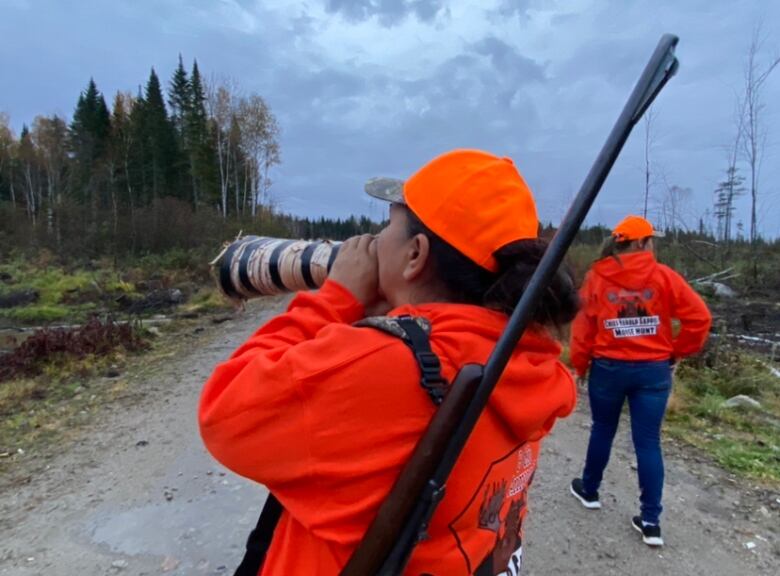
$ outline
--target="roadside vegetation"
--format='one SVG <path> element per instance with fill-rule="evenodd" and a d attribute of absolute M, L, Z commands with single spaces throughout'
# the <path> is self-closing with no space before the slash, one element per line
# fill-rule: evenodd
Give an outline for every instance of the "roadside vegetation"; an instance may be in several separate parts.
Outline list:
<path fill-rule="evenodd" d="M 19 451 L 73 434 L 102 404 L 123 393 L 126 382 L 121 374 L 142 360 L 165 354 L 176 333 L 229 315 L 233 309 L 217 290 L 207 266 L 224 240 L 230 240 L 242 222 L 231 222 L 211 237 L 200 236 L 200 245 L 170 249 L 158 254 L 103 256 L 79 261 L 56 255 L 48 249 L 8 252 L 0 265 L 0 302 L 13 294 L 24 294 L 27 299 L 0 311 L 0 471 Z M 780 352 L 776 343 L 780 322 L 779 288 L 780 246 L 777 242 L 762 244 L 759 258 L 752 258 L 749 244 L 732 244 L 727 250 L 710 239 L 696 235 L 680 235 L 659 242 L 659 257 L 693 281 L 732 268 L 725 283 L 736 293 L 730 297 L 719 295 L 713 282 L 694 283 L 712 308 L 716 320 L 710 341 L 703 355 L 680 363 L 666 423 L 667 434 L 707 454 L 725 468 L 763 483 L 780 484 Z M 265 222 L 272 234 L 294 237 L 320 237 L 343 238 L 361 231 L 375 231 L 378 225 L 367 221 L 303 221 L 281 216 Z M 568 255 L 579 281 L 598 254 L 598 243 L 608 231 L 600 228 L 585 229 Z M 727 400 L 742 395 L 756 402 L 727 408 Z M 260 224 L 250 229 L 251 233 L 267 234 Z M 169 230 L 173 236 L 187 236 L 173 225 Z"/>
<path fill-rule="evenodd" d="M 707 452 L 724 468 L 767 483 L 780 483 L 780 371 L 757 354 L 744 351 L 730 344 L 722 336 L 717 334 L 702 356 L 683 362 L 676 374 L 674 392 L 670 402 L 666 425 L 667 430 L 672 436 Z M 729 406 L 729 399 L 741 398 L 742 402 L 733 406 Z"/>
<path fill-rule="evenodd" d="M 0 472 L 28 451 L 43 448 L 52 449 L 62 440 L 77 432 L 95 410 L 119 391 L 125 382 L 119 378 L 129 357 L 151 348 L 147 333 L 132 324 L 119 325 L 94 319 L 79 329 L 42 329 L 2 358 L 0 374 Z"/>
<path fill-rule="evenodd" d="M 224 243 L 233 239 L 243 229 L 255 234 L 288 237 L 319 237 L 342 238 L 376 229 L 377 225 L 365 219 L 325 220 L 312 221 L 280 215 L 267 215 L 262 222 L 245 219 L 224 221 L 212 213 L 212 224 L 198 234 L 195 229 L 205 214 L 182 217 L 160 229 L 159 241 L 168 248 L 161 252 L 112 254 L 108 244 L 101 253 L 77 257 L 44 247 L 19 248 L 19 243 L 0 243 L 0 474 L 20 469 L 16 464 L 31 454 L 48 454 L 79 433 L 104 406 L 136 393 L 128 390 L 130 376 L 181 346 L 181 338 L 199 334 L 233 314 L 235 308 L 218 290 L 208 265 Z M 95 248 L 78 250 L 79 255 Z"/>
<path fill-rule="evenodd" d="M 50 451 L 79 431 L 106 402 L 112 402 L 124 393 L 127 382 L 125 375 L 137 364 L 145 363 L 162 354 L 175 343 L 175 335 L 191 328 L 193 323 L 229 313 L 232 309 L 211 284 L 207 265 L 193 266 L 199 255 L 178 251 L 142 258 L 119 267 L 109 258 L 78 263 L 57 258 L 44 249 L 37 254 L 17 254 L 3 261 L 0 267 L 0 303 L 22 293 L 27 299 L 0 309 L 0 471 L 13 468 L 15 462 L 29 452 Z"/>

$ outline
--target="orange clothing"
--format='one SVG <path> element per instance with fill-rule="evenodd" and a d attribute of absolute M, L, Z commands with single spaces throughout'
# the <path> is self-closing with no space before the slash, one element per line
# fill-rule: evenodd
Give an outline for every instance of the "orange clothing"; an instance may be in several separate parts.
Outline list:
<path fill-rule="evenodd" d="M 586 374 L 591 358 L 606 358 L 620 360 L 653 361 L 679 358 L 694 354 L 702 348 L 708 336 L 712 318 L 706 304 L 678 273 L 657 261 L 650 251 L 641 251 L 602 259 L 596 262 L 586 276 L 581 289 L 582 308 L 571 325 L 570 361 L 579 375 Z M 678 336 L 673 336 L 672 319 L 680 320 L 680 330 Z"/>
<path fill-rule="evenodd" d="M 336 576 L 354 550 L 435 411 L 435 406 L 420 384 L 420 373 L 411 351 L 401 340 L 377 330 L 350 325 L 364 316 L 361 304 L 343 287 L 329 279 L 318 292 L 298 293 L 285 313 L 269 321 L 212 374 L 203 391 L 198 412 L 202 437 L 211 454 L 231 470 L 268 486 L 286 509 L 275 532 L 262 575 L 314 574 Z M 431 523 L 430 538 L 416 547 L 406 573 L 446 575 L 499 574 L 520 561 L 522 524 L 526 506 L 526 491 L 536 467 L 540 439 L 549 432 L 557 418 L 570 414 L 575 402 L 575 386 L 567 369 L 558 360 L 560 346 L 541 330 L 526 332 L 449 478 L 446 494 Z M 424 316 L 432 322 L 431 346 L 442 361 L 442 375 L 451 382 L 460 366 L 472 362 L 484 363 L 508 319 L 501 313 L 470 305 L 435 303 L 395 308 L 390 314 Z"/>

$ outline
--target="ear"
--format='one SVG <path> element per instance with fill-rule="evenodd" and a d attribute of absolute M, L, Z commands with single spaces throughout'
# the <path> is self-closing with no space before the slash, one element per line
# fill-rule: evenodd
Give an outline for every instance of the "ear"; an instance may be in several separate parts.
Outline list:
<path fill-rule="evenodd" d="M 402 273 L 403 277 L 408 283 L 420 277 L 425 269 L 430 256 L 430 242 L 428 237 L 424 234 L 419 233 L 409 239 L 407 247 L 406 264 Z"/>

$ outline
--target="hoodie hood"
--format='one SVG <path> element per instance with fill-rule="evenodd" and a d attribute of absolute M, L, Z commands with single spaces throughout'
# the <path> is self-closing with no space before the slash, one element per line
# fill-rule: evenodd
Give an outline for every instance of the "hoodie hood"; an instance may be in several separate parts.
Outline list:
<path fill-rule="evenodd" d="M 533 326 L 526 330 L 489 399 L 487 409 L 493 412 L 512 432 L 519 440 L 536 440 L 548 433 L 556 418 L 569 414 L 575 406 L 576 388 L 570 372 L 559 360 L 562 347 L 543 327 Z M 502 313 L 471 305 L 446 303 L 399 307 L 389 314 L 393 316 L 406 314 L 427 317 L 432 323 L 431 344 L 442 363 L 443 373 L 451 382 L 460 367 L 468 363 L 485 364 L 507 324 L 508 317 Z"/>
<path fill-rule="evenodd" d="M 658 264 L 653 253 L 649 251 L 643 251 L 604 258 L 596 262 L 592 268 L 593 272 L 614 284 L 630 290 L 638 290 L 646 286 L 650 278 L 655 272 Z"/>

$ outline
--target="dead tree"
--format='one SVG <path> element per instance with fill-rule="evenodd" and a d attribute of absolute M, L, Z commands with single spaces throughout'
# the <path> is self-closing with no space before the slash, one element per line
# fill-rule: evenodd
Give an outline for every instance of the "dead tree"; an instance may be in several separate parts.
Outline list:
<path fill-rule="evenodd" d="M 759 53 L 762 47 L 761 27 L 757 26 L 754 30 L 746 61 L 744 72 L 744 89 L 742 105 L 742 146 L 745 158 L 750 168 L 750 181 L 751 211 L 749 239 L 753 245 L 758 238 L 757 217 L 757 204 L 759 193 L 759 177 L 761 161 L 766 143 L 767 132 L 763 122 L 763 117 L 762 113 L 765 106 L 762 99 L 762 92 L 767 79 L 780 62 L 780 57 L 773 57 L 769 63 L 763 66 L 759 64 L 758 59 Z"/>

